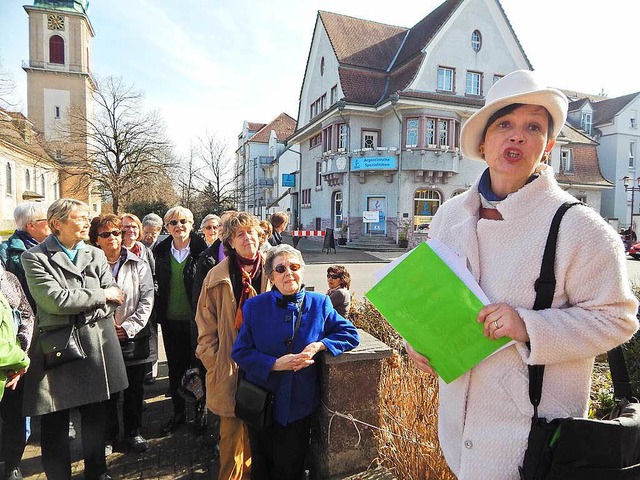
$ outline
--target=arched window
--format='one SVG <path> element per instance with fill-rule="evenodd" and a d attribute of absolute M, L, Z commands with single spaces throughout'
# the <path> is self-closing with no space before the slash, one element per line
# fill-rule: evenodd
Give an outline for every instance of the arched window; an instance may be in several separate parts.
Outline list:
<path fill-rule="evenodd" d="M 64 44 L 64 40 L 61 36 L 57 35 L 52 35 L 49 40 L 49 63 L 63 64 L 65 63 Z"/>
<path fill-rule="evenodd" d="M 7 162 L 5 171 L 6 179 L 6 193 L 7 195 L 11 195 L 13 194 L 12 181 L 12 168 L 10 163 L 8 163 Z"/>
<path fill-rule="evenodd" d="M 471 44 L 472 48 L 475 52 L 479 52 L 481 48 L 482 44 L 482 38 L 480 33 L 478 30 L 474 30 L 472 34 L 471 39 Z"/>
<path fill-rule="evenodd" d="M 414 215 L 413 220 L 414 230 L 418 232 L 423 232 L 431 222 L 432 218 L 437 211 L 441 203 L 442 199 L 441 195 L 438 191 L 430 189 L 420 189 L 415 191 L 414 200 Z"/>
<path fill-rule="evenodd" d="M 27 191 L 31 190 L 31 175 L 29 170 L 27 169 L 25 169 L 25 177 L 24 175 L 25 183 L 25 190 Z"/>

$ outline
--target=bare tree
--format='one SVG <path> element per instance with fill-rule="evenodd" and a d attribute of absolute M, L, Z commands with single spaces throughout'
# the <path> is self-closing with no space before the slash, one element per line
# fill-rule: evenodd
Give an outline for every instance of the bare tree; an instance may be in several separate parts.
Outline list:
<path fill-rule="evenodd" d="M 16 85 L 14 80 L 11 74 L 7 71 L 4 68 L 0 60 L 0 107 L 7 109 L 11 107 L 15 107 L 15 104 L 12 100 L 16 90 Z"/>
<path fill-rule="evenodd" d="M 65 151 L 66 157 L 66 171 L 69 175 L 81 177 L 79 184 L 88 183 L 101 189 L 106 197 L 112 200 L 114 213 L 118 214 L 120 208 L 130 198 L 139 197 L 140 192 L 152 190 L 154 185 L 163 184 L 161 179 L 170 174 L 174 164 L 171 145 L 166 136 L 163 122 L 157 112 L 144 110 L 143 95 L 120 77 L 108 77 L 99 82 L 100 88 L 94 92 L 95 108 L 91 114 L 76 109 L 69 112 L 69 120 L 58 138 L 67 138 Z"/>

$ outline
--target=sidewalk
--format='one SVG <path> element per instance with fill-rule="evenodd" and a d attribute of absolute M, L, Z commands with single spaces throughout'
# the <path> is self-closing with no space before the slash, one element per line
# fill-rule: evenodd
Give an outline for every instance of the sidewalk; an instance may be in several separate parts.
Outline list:
<path fill-rule="evenodd" d="M 333 264 L 356 263 L 371 263 L 388 262 L 402 255 L 397 252 L 375 252 L 345 248 L 336 244 L 336 251 L 331 250 L 328 254 L 326 248 L 323 252 L 323 237 L 304 237 L 300 239 L 297 247 L 301 252 L 307 264 Z M 293 245 L 293 237 L 285 234 L 283 241 L 288 244 Z"/>
<path fill-rule="evenodd" d="M 115 444 L 113 454 L 107 458 L 110 473 L 116 478 L 122 480 L 145 479 L 161 480 L 180 479 L 213 479 L 212 471 L 217 471 L 217 466 L 212 467 L 214 438 L 211 425 L 204 435 L 196 436 L 190 424 L 185 425 L 171 435 L 162 437 L 159 426 L 172 415 L 172 406 L 171 399 L 164 396 L 168 386 L 167 367 L 165 362 L 161 362 L 157 380 L 153 385 L 145 386 L 145 396 L 147 407 L 143 414 L 143 426 L 140 433 L 149 441 L 150 449 L 143 454 L 126 453 Z M 30 480 L 46 480 L 42 470 L 41 455 L 39 443 L 39 420 L 35 419 L 32 424 L 33 432 L 22 460 L 22 470 L 24 478 Z M 77 437 L 72 442 L 73 478 L 78 480 L 83 479 L 83 467 L 80 430 L 81 424 L 77 411 L 72 414 L 72 419 L 77 430 Z M 193 411 L 188 410 L 188 418 L 193 418 Z"/>

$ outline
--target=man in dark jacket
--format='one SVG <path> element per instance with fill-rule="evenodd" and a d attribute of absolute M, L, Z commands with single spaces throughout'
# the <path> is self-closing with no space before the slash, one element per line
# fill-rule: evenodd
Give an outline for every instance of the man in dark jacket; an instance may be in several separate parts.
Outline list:
<path fill-rule="evenodd" d="M 168 360 L 170 389 L 174 410 L 173 417 L 163 425 L 162 429 L 165 434 L 172 432 L 185 422 L 185 401 L 177 392 L 185 372 L 191 365 L 196 354 L 191 345 L 191 333 L 193 284 L 197 259 L 206 248 L 206 242 L 193 231 L 193 214 L 189 209 L 178 206 L 170 209 L 163 218 L 170 236 L 156 245 L 153 251 L 156 264 L 157 295 L 154 308 L 157 322 L 162 326 L 163 341 Z"/>

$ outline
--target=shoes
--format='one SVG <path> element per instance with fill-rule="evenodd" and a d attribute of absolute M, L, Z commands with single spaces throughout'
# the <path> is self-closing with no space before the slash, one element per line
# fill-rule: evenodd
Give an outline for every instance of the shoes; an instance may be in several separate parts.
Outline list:
<path fill-rule="evenodd" d="M 74 440 L 76 437 L 76 431 L 72 421 L 70 421 L 69 424 L 69 430 L 68 432 L 69 440 Z"/>
<path fill-rule="evenodd" d="M 116 480 L 108 473 L 104 473 L 98 477 L 98 480 Z"/>
<path fill-rule="evenodd" d="M 5 475 L 5 479 L 8 480 L 23 480 L 23 477 L 19 468 L 17 467 L 14 468 L 6 471 Z"/>
<path fill-rule="evenodd" d="M 184 413 L 185 412 L 175 415 L 161 427 L 162 434 L 166 435 L 173 432 L 179 428 L 183 424 L 187 421 Z"/>
<path fill-rule="evenodd" d="M 110 441 L 105 444 L 105 457 L 112 455 L 113 451 L 113 445 Z"/>
<path fill-rule="evenodd" d="M 127 438 L 127 442 L 131 449 L 133 451 L 137 453 L 142 453 L 148 450 L 149 446 L 147 440 L 143 438 L 140 434 Z"/>

